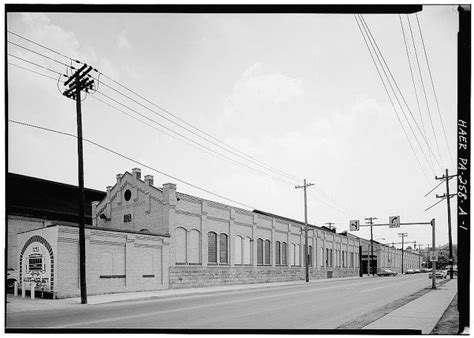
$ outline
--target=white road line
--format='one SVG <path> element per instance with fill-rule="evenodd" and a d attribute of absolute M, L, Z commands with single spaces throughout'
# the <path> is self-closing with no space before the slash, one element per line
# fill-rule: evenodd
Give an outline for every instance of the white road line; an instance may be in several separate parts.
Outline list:
<path fill-rule="evenodd" d="M 391 283 L 393 284 L 384 285 L 379 287 L 363 290 L 358 292 L 361 292 L 359 293 L 367 292 L 371 291 L 388 287 L 405 283 L 417 281 L 416 282 L 420 281 L 417 279 L 413 279 L 415 280 L 402 281 L 397 283 Z"/>
<path fill-rule="evenodd" d="M 273 295 L 269 295 L 244 299 L 201 305 L 182 308 L 166 310 L 163 310 L 134 315 L 110 318 L 106 318 L 98 320 L 87 321 L 57 326 L 54 328 L 61 328 L 72 327 L 80 325 L 95 324 L 108 322 L 119 321 L 143 317 L 151 316 L 159 314 L 180 312 L 181 311 L 195 310 L 204 308 L 245 302 L 277 297 L 289 296 L 298 294 L 309 293 L 320 291 L 329 290 L 329 289 L 346 288 L 353 286 L 365 285 L 374 283 L 374 280 L 369 282 L 361 283 L 354 283 L 324 288 L 314 289 L 308 289 L 295 292 L 283 293 L 278 293 Z"/>

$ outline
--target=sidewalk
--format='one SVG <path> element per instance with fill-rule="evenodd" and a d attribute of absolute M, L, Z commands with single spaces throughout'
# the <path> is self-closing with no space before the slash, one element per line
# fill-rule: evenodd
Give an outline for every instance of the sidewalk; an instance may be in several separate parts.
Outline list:
<path fill-rule="evenodd" d="M 155 291 L 149 291 L 92 295 L 88 296 L 88 304 L 86 306 L 125 301 L 131 301 L 147 299 L 161 299 L 165 298 L 185 296 L 226 292 L 256 289 L 261 288 L 272 288 L 307 284 L 303 280 L 288 282 L 264 283 L 246 284 L 210 287 L 181 289 L 174 289 Z M 80 302 L 80 297 L 53 300 L 47 299 L 36 298 L 32 301 L 29 297 L 23 298 L 20 296 L 15 297 L 11 294 L 7 294 L 7 313 L 52 309 L 58 309 L 70 307 L 85 307 Z M 356 279 L 362 278 L 357 276 L 355 277 L 346 277 L 340 278 L 309 280 L 311 284 L 316 283 L 338 281 Z M 378 278 L 371 276 L 364 276 L 363 279 L 372 278 Z"/>
<path fill-rule="evenodd" d="M 363 329 L 396 329 L 400 328 L 407 329 L 416 329 L 421 330 L 422 334 L 430 334 L 433 329 L 438 322 L 453 299 L 457 292 L 457 279 L 453 279 L 433 290 L 379 319 L 364 327 Z"/>

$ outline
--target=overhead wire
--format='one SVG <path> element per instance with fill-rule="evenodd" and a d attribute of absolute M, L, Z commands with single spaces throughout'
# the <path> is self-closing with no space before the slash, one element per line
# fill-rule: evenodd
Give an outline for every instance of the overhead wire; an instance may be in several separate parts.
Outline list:
<path fill-rule="evenodd" d="M 415 79 L 412 67 L 410 55 L 406 37 L 404 27 L 401 16 L 399 13 L 399 19 L 403 37 L 406 52 L 410 71 L 412 83 L 413 85 L 418 110 L 422 127 L 423 134 L 426 138 L 426 133 L 423 120 L 422 112 L 418 95 L 417 87 L 415 81 Z M 430 161 L 430 165 L 432 168 L 431 157 L 428 157 Z"/>
<path fill-rule="evenodd" d="M 448 151 L 451 161 L 455 164 L 451 151 L 447 137 L 447 135 L 444 122 L 440 110 L 439 103 L 437 95 L 434 84 L 433 78 L 429 61 L 428 57 L 421 27 L 417 13 L 415 13 L 419 30 L 423 48 L 424 53 L 430 78 L 431 84 L 433 91 L 436 104 L 438 113 L 441 123 L 445 140 Z M 456 167 L 456 165 L 453 166 Z"/>
<path fill-rule="evenodd" d="M 203 131 L 181 119 L 163 108 L 155 104 L 149 100 L 137 93 L 116 81 L 104 74 L 98 71 L 99 76 L 103 76 L 131 92 L 147 102 L 157 107 L 161 110 L 166 112 L 170 115 L 208 136 L 218 141 L 239 153 L 250 158 L 254 160 L 253 163 L 258 162 L 260 166 L 261 166 L 268 170 L 271 168 L 274 173 L 280 174 L 284 174 L 287 178 L 297 179 L 297 177 L 280 170 L 264 164 L 264 163 L 257 160 L 249 155 L 234 148 L 222 142 L 222 141 Z M 13 34 L 30 42 L 35 44 L 35 45 L 39 46 L 64 57 L 70 60 L 72 66 L 72 62 L 83 63 L 63 54 L 45 46 L 10 31 L 9 33 Z M 251 169 L 252 170 L 260 172 L 274 179 L 275 177 L 265 172 L 261 172 L 260 170 L 250 167 L 249 167 L 244 164 L 239 164 Z M 101 83 L 113 90 L 118 92 L 124 95 L 124 94 L 108 85 L 103 82 Z M 136 103 L 149 110 L 151 109 L 142 104 L 138 103 L 135 99 L 131 99 Z M 291 183 L 291 182 L 277 178 L 275 179 L 279 181 L 286 183 Z M 241 163 L 229 158 L 227 158 L 231 161 L 235 163 Z M 325 203 L 332 207 L 336 207 L 331 205 L 324 201 L 323 203 Z M 329 199 L 329 194 L 324 193 L 328 199 Z M 118 103 L 117 101 L 109 97 L 109 98 Z M 229 152 L 227 149 L 220 147 L 221 148 Z M 105 93 L 98 92 L 103 95 Z M 202 147 L 202 145 L 198 143 L 198 145 Z M 220 146 L 218 143 L 214 145 Z M 211 149 L 211 151 L 215 153 L 215 151 Z M 173 123 L 177 124 L 173 120 L 172 124 Z M 157 121 L 151 120 L 155 123 Z M 225 155 L 220 154 L 221 157 Z M 142 117 L 148 118 L 142 115 Z M 204 140 L 210 141 L 204 138 Z M 130 99 L 126 94 L 126 96 Z M 176 132 L 172 130 L 172 132 Z M 166 120 L 170 121 L 169 119 Z M 322 201 L 321 199 L 318 200 Z M 203 136 L 198 136 L 201 137 Z M 193 142 L 195 141 L 190 141 Z M 243 156 L 238 156 L 241 157 Z"/>
<path fill-rule="evenodd" d="M 439 145 L 437 139 L 432 118 L 427 95 L 423 77 L 420 64 L 419 61 L 418 54 L 413 34 L 410 19 L 407 15 L 409 27 L 411 33 L 417 64 L 420 78 L 426 105 L 427 110 L 433 135 L 440 159 L 442 162 L 442 158 Z M 440 165 L 440 169 L 442 169 L 441 167 Z"/>
<path fill-rule="evenodd" d="M 378 74 L 387 95 L 400 125 L 407 141 L 422 172 L 428 183 L 429 182 L 425 171 L 416 153 L 410 140 L 397 110 L 381 73 L 378 65 L 373 55 L 370 47 L 366 37 L 363 31 L 362 25 L 359 21 L 357 15 L 354 15 L 357 24 L 365 43 Z M 434 175 L 434 169 L 433 172 Z"/>
<path fill-rule="evenodd" d="M 8 63 L 8 64 L 13 66 L 19 68 L 35 73 L 42 76 L 56 81 L 57 79 L 50 76 L 36 71 L 25 67 L 23 67 L 19 65 L 9 62 Z"/>
<path fill-rule="evenodd" d="M 93 141 L 83 137 L 83 141 L 93 145 L 115 155 L 128 160 L 148 169 L 167 177 L 187 185 L 191 187 L 236 204 L 247 207 L 245 208 L 256 209 L 251 206 L 237 201 L 203 188 L 172 175 L 166 173 L 162 171 L 150 166 L 131 157 L 123 154 L 119 152 Z M 78 139 L 77 136 L 73 134 L 57 130 L 36 125 L 19 121 L 8 119 L 9 122 L 38 129 L 51 132 Z"/>
<path fill-rule="evenodd" d="M 20 57 L 16 56 L 12 54 L 7 53 L 7 55 L 13 57 L 22 61 L 36 66 L 52 72 L 62 76 L 62 75 L 66 76 L 60 72 L 59 72 L 48 67 L 43 66 L 36 63 Z"/>
<path fill-rule="evenodd" d="M 435 156 L 428 141 L 424 136 L 410 108 L 406 101 L 404 96 L 399 87 L 397 82 L 394 77 L 373 35 L 368 25 L 362 15 L 359 15 L 362 24 L 368 35 L 369 40 L 374 49 L 376 55 L 380 63 L 385 65 L 385 68 L 382 66 L 382 68 L 385 74 L 385 69 L 386 68 L 390 76 L 390 78 L 386 75 L 388 79 L 391 78 L 399 94 L 402 99 L 404 104 L 413 120 L 418 130 L 426 144 L 429 150 L 435 159 L 440 168 L 442 168 L 438 160 Z M 401 104 L 396 93 L 397 93 L 393 88 L 390 80 L 388 80 L 390 86 L 406 120 L 420 147 L 420 149 L 423 149 L 419 143 L 418 138 L 417 138 Z M 380 53 L 381 62 L 378 56 Z M 424 155 L 424 151 L 422 150 L 422 151 Z"/>
<path fill-rule="evenodd" d="M 63 65 L 67 67 L 71 67 L 68 64 L 61 62 L 44 54 L 40 53 L 28 48 L 13 42 L 9 41 L 6 41 L 9 43 L 13 45 L 28 51 L 37 55 L 41 56 L 57 63 Z"/>

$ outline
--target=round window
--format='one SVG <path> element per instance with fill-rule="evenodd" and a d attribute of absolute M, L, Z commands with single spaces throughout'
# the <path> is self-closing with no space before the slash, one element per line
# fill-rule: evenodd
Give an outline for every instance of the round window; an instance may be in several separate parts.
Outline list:
<path fill-rule="evenodd" d="M 125 192 L 124 197 L 126 201 L 129 201 L 131 197 L 131 191 L 127 189 Z"/>

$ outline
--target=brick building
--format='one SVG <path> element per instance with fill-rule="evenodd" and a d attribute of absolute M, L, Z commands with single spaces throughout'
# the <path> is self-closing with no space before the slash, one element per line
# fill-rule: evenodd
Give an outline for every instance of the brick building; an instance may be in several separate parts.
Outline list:
<path fill-rule="evenodd" d="M 151 174 L 142 178 L 140 169 L 134 168 L 131 173 L 117 174 L 115 185 L 106 187 L 106 193 L 91 203 L 91 226 L 86 226 L 87 281 L 89 294 L 179 288 L 200 287 L 218 285 L 301 280 L 305 278 L 303 222 L 258 210 L 251 211 L 177 192 L 175 184 L 167 183 L 160 187 L 155 186 Z M 77 226 L 74 222 L 66 224 L 50 222 L 46 228 L 24 232 L 18 235 L 19 249 L 16 258 L 22 265 L 22 277 L 30 276 L 22 281 L 36 280 L 42 288 L 52 288 L 51 292 L 58 297 L 67 297 L 79 294 L 78 238 Z M 309 270 L 311 279 L 359 276 L 360 262 L 367 273 L 367 260 L 370 241 L 345 232 L 337 234 L 336 229 L 309 225 Z M 401 251 L 374 241 L 374 260 L 377 271 L 387 267 L 400 273 Z M 405 270 L 418 262 L 417 254 L 405 252 L 404 258 Z M 35 254 L 42 252 L 42 275 L 38 277 L 39 262 Z M 46 282 L 53 280 L 53 286 L 43 283 L 44 277 Z M 51 259 L 57 268 L 51 267 Z M 58 269 L 65 272 L 58 274 Z"/>

